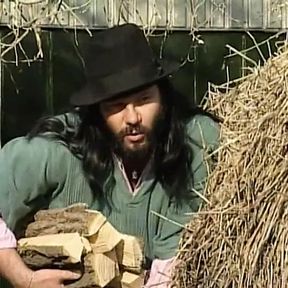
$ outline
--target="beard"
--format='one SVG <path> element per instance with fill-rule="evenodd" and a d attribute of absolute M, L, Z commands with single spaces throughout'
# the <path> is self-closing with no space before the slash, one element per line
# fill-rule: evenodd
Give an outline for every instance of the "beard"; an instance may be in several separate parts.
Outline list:
<path fill-rule="evenodd" d="M 126 127 L 116 134 L 109 131 L 110 137 L 110 145 L 114 153 L 121 159 L 128 162 L 133 161 L 145 161 L 152 154 L 156 147 L 159 141 L 162 134 L 161 132 L 163 129 L 164 120 L 163 113 L 160 113 L 155 119 L 150 129 L 140 124 L 138 125 L 130 125 Z M 145 135 L 145 139 L 143 143 L 135 143 L 129 146 L 125 144 L 124 137 L 131 135 L 136 135 L 141 134 Z"/>

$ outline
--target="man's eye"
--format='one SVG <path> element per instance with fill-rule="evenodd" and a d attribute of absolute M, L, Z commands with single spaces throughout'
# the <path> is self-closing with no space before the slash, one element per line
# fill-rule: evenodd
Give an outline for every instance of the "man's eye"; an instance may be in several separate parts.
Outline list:
<path fill-rule="evenodd" d="M 112 103 L 106 106 L 106 110 L 110 111 L 114 111 L 121 110 L 124 108 L 124 104 L 119 102 L 120 103 L 113 103 L 112 105 Z"/>

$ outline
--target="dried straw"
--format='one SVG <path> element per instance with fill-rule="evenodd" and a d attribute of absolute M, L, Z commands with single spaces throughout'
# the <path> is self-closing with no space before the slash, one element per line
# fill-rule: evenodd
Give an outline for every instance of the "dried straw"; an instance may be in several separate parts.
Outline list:
<path fill-rule="evenodd" d="M 194 216 L 182 238 L 177 258 L 179 264 L 174 271 L 172 286 L 180 288 L 206 287 L 288 287 L 288 95 L 288 49 L 282 46 L 275 56 L 268 59 L 263 67 L 255 69 L 253 73 L 244 79 L 237 82 L 234 88 L 225 85 L 214 89 L 209 92 L 207 106 L 211 112 L 219 116 L 223 121 L 221 125 L 221 143 L 218 152 L 218 164 L 209 177 L 205 195 L 209 201 L 198 214 Z"/>

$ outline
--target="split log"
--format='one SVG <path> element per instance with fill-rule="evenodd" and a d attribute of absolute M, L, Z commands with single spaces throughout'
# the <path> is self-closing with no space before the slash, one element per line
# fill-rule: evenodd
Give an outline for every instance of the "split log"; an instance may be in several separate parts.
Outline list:
<path fill-rule="evenodd" d="M 88 210 L 84 211 L 86 212 L 87 229 L 87 233 L 84 234 L 84 236 L 89 237 L 96 234 L 101 228 L 105 223 L 108 223 L 106 218 L 101 212 L 94 210 Z"/>
<path fill-rule="evenodd" d="M 120 273 L 115 250 L 113 250 L 106 253 L 96 254 L 90 253 L 85 256 L 84 261 L 84 270 L 85 272 L 79 280 L 64 286 L 71 288 L 85 288 L 104 287 L 113 287 L 108 284 L 115 280 L 116 285 L 120 285 L 120 281 L 119 277 Z M 112 286 L 115 288 L 121 288 L 121 286 Z M 140 288 L 141 286 L 137 287 Z"/>
<path fill-rule="evenodd" d="M 90 243 L 92 248 L 95 253 L 104 253 L 113 250 L 122 240 L 122 234 L 121 234 L 108 222 L 107 222 L 99 229 L 98 233 L 97 233 L 92 236 L 88 237 L 88 239 Z"/>
<path fill-rule="evenodd" d="M 136 273 L 141 273 L 144 260 L 144 244 L 141 240 L 136 237 L 119 233 L 108 221 L 99 229 L 98 233 L 88 238 L 92 248 L 95 253 L 104 253 L 110 251 L 116 247 L 116 251 L 119 264 L 126 270 Z"/>
<path fill-rule="evenodd" d="M 116 252 L 117 251 L 113 250 L 108 252 L 99 254 L 93 253 L 93 263 L 95 274 L 95 284 L 96 282 L 99 287 L 104 287 L 110 283 L 115 278 L 120 275 Z"/>
<path fill-rule="evenodd" d="M 25 237 L 37 237 L 37 236 L 54 234 L 63 233 L 73 233 L 77 232 L 81 235 L 88 231 L 84 221 L 82 223 L 81 218 L 82 215 L 77 215 L 75 216 L 79 216 L 76 222 L 70 220 L 67 216 L 65 218 L 57 220 L 57 223 L 50 219 L 37 221 L 30 224 L 28 226 L 25 233 Z"/>
<path fill-rule="evenodd" d="M 34 215 L 34 220 L 37 221 L 42 220 L 46 220 L 47 217 L 57 220 L 59 216 L 61 218 L 64 212 L 73 213 L 79 213 L 83 212 L 88 208 L 87 204 L 83 203 L 76 203 L 74 204 L 67 206 L 69 207 L 60 208 L 56 208 L 40 210 Z"/>
<path fill-rule="evenodd" d="M 33 237 L 43 235 L 55 234 L 62 233 L 73 233 L 77 232 L 83 236 L 90 236 L 97 233 L 101 226 L 107 221 L 105 216 L 103 216 L 100 212 L 91 210 L 87 210 L 85 205 L 81 204 L 77 204 L 65 208 L 61 208 L 45 210 L 42 210 L 36 213 L 34 217 L 35 221 L 28 225 L 25 233 L 25 237 Z"/>
<path fill-rule="evenodd" d="M 46 235 L 35 237 L 19 239 L 18 244 L 18 250 L 20 255 L 23 259 L 26 264 L 33 267 L 41 267 L 55 264 L 59 265 L 72 264 L 79 263 L 83 254 L 84 254 L 87 243 L 83 244 L 83 241 L 78 233 L 68 233 L 66 234 Z"/>
<path fill-rule="evenodd" d="M 140 275 L 135 274 L 127 272 L 123 272 L 121 280 L 121 287 L 124 288 L 139 288 L 143 287 L 144 283 L 144 274 Z"/>
<path fill-rule="evenodd" d="M 91 252 L 86 255 L 83 260 L 83 264 L 82 269 L 83 273 L 80 279 L 71 283 L 65 283 L 65 287 L 74 288 L 92 288 L 99 287 L 95 281 L 96 275 L 95 276 L 94 261 L 94 256 Z M 69 267 L 67 267 L 70 271 Z"/>
<path fill-rule="evenodd" d="M 117 246 L 116 249 L 119 265 L 125 270 L 133 272 L 139 274 L 143 271 L 144 255 L 144 244 L 143 240 L 133 236 L 124 234 L 121 234 L 122 240 Z"/>
<path fill-rule="evenodd" d="M 95 275 L 94 268 L 89 259 L 91 257 L 92 251 L 91 247 L 88 241 L 77 233 L 66 234 L 46 235 L 29 238 L 23 238 L 18 241 L 18 251 L 25 264 L 33 270 L 46 269 L 58 269 L 69 270 L 83 275 L 79 280 L 72 283 L 68 283 L 64 287 L 79 288 L 87 288 L 98 287 L 95 281 Z"/>

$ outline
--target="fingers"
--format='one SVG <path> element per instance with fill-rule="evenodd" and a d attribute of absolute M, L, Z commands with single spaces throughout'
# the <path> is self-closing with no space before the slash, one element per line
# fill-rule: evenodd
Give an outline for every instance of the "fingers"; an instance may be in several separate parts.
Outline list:
<path fill-rule="evenodd" d="M 30 284 L 29 288 L 58 288 L 63 287 L 65 281 L 69 280 L 71 281 L 79 279 L 82 276 L 78 274 L 68 270 L 61 270 L 47 269 L 43 269 L 41 270 L 35 271 L 33 275 L 34 276 L 30 282 Z"/>
<path fill-rule="evenodd" d="M 69 280 L 76 280 L 80 278 L 81 276 L 82 275 L 66 270 L 57 270 L 57 272 L 56 271 L 55 269 L 55 271 L 57 274 L 58 272 L 57 278 L 62 281 Z"/>

